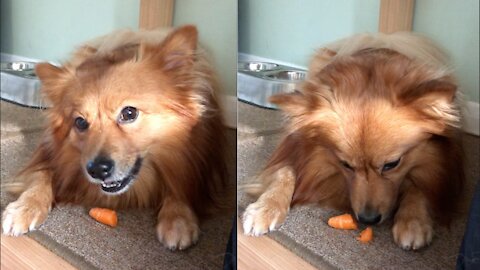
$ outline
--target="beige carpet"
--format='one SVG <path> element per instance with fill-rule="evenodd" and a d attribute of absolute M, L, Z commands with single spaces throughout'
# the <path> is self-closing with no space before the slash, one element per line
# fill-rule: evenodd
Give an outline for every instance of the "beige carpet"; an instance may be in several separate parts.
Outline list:
<path fill-rule="evenodd" d="M 98 223 L 88 216 L 87 209 L 71 206 L 59 206 L 53 210 L 45 223 L 37 231 L 27 234 L 80 269 L 215 269 L 221 269 L 227 242 L 233 220 L 234 214 L 219 217 L 208 220 L 201 224 L 201 236 L 197 245 L 182 252 L 172 252 L 163 247 L 156 239 L 155 230 L 156 214 L 151 210 L 141 210 L 119 211 L 119 226 L 113 229 Z M 43 114 L 40 110 L 25 108 L 1 101 L 1 182 L 9 181 L 29 157 L 39 139 L 42 132 Z M 236 145 L 236 134 L 235 130 L 229 130 L 228 135 L 229 143 L 231 148 L 229 166 L 232 182 L 236 179 L 234 156 Z M 1 191 L 1 209 L 13 199 Z"/>
<path fill-rule="evenodd" d="M 416 252 L 402 250 L 394 244 L 390 229 L 391 223 L 373 227 L 375 236 L 373 243 L 366 245 L 359 244 L 355 239 L 358 231 L 345 231 L 332 229 L 326 223 L 329 217 L 340 213 L 331 210 L 304 206 L 292 209 L 285 223 L 280 229 L 269 236 L 282 244 L 318 268 L 353 269 L 454 269 L 465 226 L 466 218 L 465 214 L 453 223 L 450 230 L 441 227 L 437 228 L 433 243 L 430 247 Z M 279 111 L 263 109 L 239 102 L 238 107 L 238 140 L 237 144 L 238 184 L 245 183 L 261 169 L 267 159 L 274 149 L 280 137 L 278 131 L 283 120 Z M 479 137 L 464 135 L 467 155 L 467 169 L 468 183 L 463 210 L 466 214 L 474 184 L 479 178 Z M 252 200 L 240 192 L 238 196 L 239 216 L 246 205 Z"/>

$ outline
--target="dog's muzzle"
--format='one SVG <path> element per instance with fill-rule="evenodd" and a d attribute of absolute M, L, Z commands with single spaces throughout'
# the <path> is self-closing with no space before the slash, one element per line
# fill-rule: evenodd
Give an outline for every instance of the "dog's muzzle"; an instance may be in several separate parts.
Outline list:
<path fill-rule="evenodd" d="M 137 157 L 134 164 L 125 175 L 118 179 L 113 178 L 112 176 L 115 176 L 115 162 L 109 158 L 102 156 L 97 156 L 94 160 L 87 163 L 86 169 L 88 174 L 94 179 L 96 183 L 100 184 L 103 192 L 110 194 L 119 194 L 125 192 L 135 179 L 139 172 L 142 164 L 142 157 Z"/>

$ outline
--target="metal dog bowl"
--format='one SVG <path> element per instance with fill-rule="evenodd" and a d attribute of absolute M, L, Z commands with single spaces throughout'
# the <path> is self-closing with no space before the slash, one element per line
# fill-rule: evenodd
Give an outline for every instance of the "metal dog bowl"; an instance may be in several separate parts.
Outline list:
<path fill-rule="evenodd" d="M 1 62 L 0 64 L 0 68 L 1 72 L 4 72 L 28 78 L 36 78 L 35 71 L 34 72 L 35 64 L 34 62 L 14 61 L 16 62 Z"/>
<path fill-rule="evenodd" d="M 279 66 L 278 64 L 266 62 L 242 62 L 238 63 L 238 68 L 240 71 L 253 72 L 269 71 L 277 69 Z"/>
<path fill-rule="evenodd" d="M 241 61 L 245 59 L 240 59 L 238 65 L 237 82 L 238 98 L 243 101 L 255 104 L 262 107 L 276 109 L 275 105 L 269 102 L 269 97 L 276 94 L 292 92 L 298 89 L 299 85 L 306 77 L 306 71 L 287 66 L 268 62 L 254 61 Z"/>
<path fill-rule="evenodd" d="M 1 62 L 0 67 L 1 70 L 4 71 L 18 71 L 33 70 L 35 66 L 35 63 L 31 62 Z"/>
<path fill-rule="evenodd" d="M 292 81 L 301 81 L 305 80 L 306 74 L 306 72 L 297 70 L 283 70 L 279 71 L 266 74 L 265 77 L 271 79 L 281 80 Z"/>
<path fill-rule="evenodd" d="M 41 84 L 38 78 L 35 74 L 35 63 L 28 60 L 24 61 L 21 59 L 15 59 L 12 57 L 2 55 L 0 66 L 1 83 L 0 88 L 0 99 L 16 103 L 24 106 L 44 108 L 49 106 L 48 102 L 42 98 L 40 91 L 40 86 Z"/>

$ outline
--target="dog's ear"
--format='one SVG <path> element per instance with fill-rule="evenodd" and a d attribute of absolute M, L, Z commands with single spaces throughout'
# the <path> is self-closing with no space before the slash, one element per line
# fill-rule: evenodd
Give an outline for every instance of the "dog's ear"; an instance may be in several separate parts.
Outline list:
<path fill-rule="evenodd" d="M 37 76 L 40 80 L 42 84 L 42 92 L 49 100 L 55 104 L 59 103 L 63 96 L 65 85 L 65 76 L 67 72 L 64 68 L 61 68 L 48 63 L 40 63 L 35 65 L 35 72 Z"/>
<path fill-rule="evenodd" d="M 438 79 L 423 83 L 412 91 L 410 91 L 402 96 L 403 102 L 408 104 L 414 108 L 421 115 L 422 119 L 420 119 L 427 132 L 435 134 L 442 134 L 448 126 L 455 127 L 460 127 L 460 113 L 455 101 L 457 86 L 449 80 Z"/>
<path fill-rule="evenodd" d="M 334 51 L 327 48 L 320 48 L 315 54 L 311 62 L 310 61 L 309 69 L 308 69 L 310 74 L 317 74 L 326 66 L 330 63 L 336 55 L 337 53 Z"/>
<path fill-rule="evenodd" d="M 196 27 L 191 25 L 187 25 L 179 28 L 170 33 L 159 45 L 147 45 L 143 44 L 141 47 L 141 58 L 146 60 L 148 59 L 154 61 L 157 67 L 161 68 L 165 72 L 174 77 L 180 77 L 187 72 L 190 71 L 196 59 L 196 52 L 198 40 L 198 33 Z"/>
<path fill-rule="evenodd" d="M 299 116 L 305 113 L 309 104 L 306 96 L 302 93 L 298 91 L 295 92 L 283 94 L 274 95 L 269 98 L 270 102 L 277 105 L 281 109 L 289 115 L 292 116 Z"/>

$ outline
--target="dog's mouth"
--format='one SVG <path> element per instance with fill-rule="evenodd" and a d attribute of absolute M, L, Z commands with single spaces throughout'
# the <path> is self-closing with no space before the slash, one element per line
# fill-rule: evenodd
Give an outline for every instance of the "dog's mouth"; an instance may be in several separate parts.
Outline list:
<path fill-rule="evenodd" d="M 116 181 L 105 181 L 101 184 L 101 188 L 103 192 L 110 194 L 119 194 L 124 192 L 128 190 L 128 189 L 134 181 L 140 170 L 142 163 L 142 158 L 138 157 L 137 158 L 133 166 L 130 170 L 127 175 L 120 180 Z"/>

